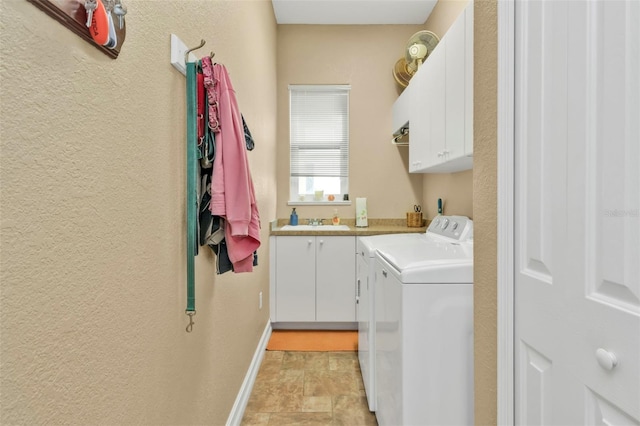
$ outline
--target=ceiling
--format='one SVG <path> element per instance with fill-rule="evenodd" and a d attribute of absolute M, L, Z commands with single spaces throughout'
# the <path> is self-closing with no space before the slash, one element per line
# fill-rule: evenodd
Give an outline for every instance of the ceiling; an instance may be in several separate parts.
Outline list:
<path fill-rule="evenodd" d="M 273 7 L 278 24 L 341 24 L 350 25 L 359 24 L 363 25 L 370 24 L 424 24 L 438 0 L 272 0 Z"/>

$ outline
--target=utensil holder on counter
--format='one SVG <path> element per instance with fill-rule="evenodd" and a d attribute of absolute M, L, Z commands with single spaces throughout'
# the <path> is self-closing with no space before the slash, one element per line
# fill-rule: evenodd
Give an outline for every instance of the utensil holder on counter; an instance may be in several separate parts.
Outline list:
<path fill-rule="evenodd" d="M 422 227 L 423 225 L 422 212 L 407 212 L 407 227 Z"/>

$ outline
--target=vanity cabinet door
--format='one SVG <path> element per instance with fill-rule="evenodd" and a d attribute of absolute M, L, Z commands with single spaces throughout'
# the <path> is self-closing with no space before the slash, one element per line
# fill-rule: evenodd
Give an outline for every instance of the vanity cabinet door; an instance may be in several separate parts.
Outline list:
<path fill-rule="evenodd" d="M 276 321 L 281 322 L 306 321 L 315 321 L 315 282 L 315 265 L 316 251 L 315 236 L 288 236 L 286 237 L 277 237 L 275 262 L 276 274 L 276 287 L 275 291 L 276 301 Z"/>
<path fill-rule="evenodd" d="M 316 321 L 323 322 L 356 322 L 355 303 L 356 249 L 354 236 L 330 236 L 326 237 L 316 236 Z"/>

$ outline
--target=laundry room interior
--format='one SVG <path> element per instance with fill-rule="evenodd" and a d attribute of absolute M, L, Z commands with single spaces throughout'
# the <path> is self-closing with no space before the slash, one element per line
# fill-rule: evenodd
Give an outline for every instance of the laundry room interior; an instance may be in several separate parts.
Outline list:
<path fill-rule="evenodd" d="M 497 424 L 513 414 L 513 395 L 505 391 L 502 356 L 510 335 L 500 321 L 500 261 L 499 195 L 499 2 L 495 0 L 407 0 L 400 3 L 422 8 L 417 22 L 366 21 L 385 1 L 344 1 L 330 22 L 300 22 L 296 5 L 324 1 L 266 0 L 86 0 L 8 0 L 0 3 L 0 251 L 0 424 L 300 424 L 303 420 L 318 424 Z M 347 94 L 341 125 L 347 140 L 338 186 L 304 188 L 304 172 L 293 172 L 293 98 L 316 93 L 319 86 Z M 428 328 L 439 349 L 452 348 L 456 374 L 428 376 L 446 357 L 424 348 L 410 350 L 424 330 L 401 314 L 393 321 L 368 316 L 380 308 L 391 312 L 402 304 L 427 324 L 419 300 L 433 300 L 429 283 L 460 286 L 455 317 L 442 318 L 451 328 Z M 425 96 L 417 81 L 432 57 L 410 57 L 410 46 L 433 43 L 426 52 L 444 52 L 457 22 L 462 22 L 460 84 L 435 84 Z M 313 338 L 309 352 L 268 347 L 272 334 L 302 330 L 356 333 L 356 348 L 335 349 L 336 336 L 318 350 Z M 438 148 L 416 154 L 417 141 L 432 130 L 409 118 L 420 112 L 425 104 L 433 117 L 456 116 L 456 123 L 439 127 L 459 132 L 463 152 Z M 358 274 L 359 240 L 386 234 L 406 238 L 370 248 L 366 276 L 392 278 L 402 285 L 379 299 Z M 278 414 L 250 398 L 257 393 L 300 392 L 299 400 L 280 396 Z M 313 370 L 321 363 L 337 381 L 353 376 L 348 395 L 323 387 L 323 375 Z M 597 361 L 608 370 L 616 366 L 616 357 L 603 349 Z M 411 386 L 416 386 L 432 398 L 425 413 Z M 630 204 L 625 214 L 637 236 L 637 205 Z M 379 324 L 382 346 L 365 348 Z M 389 409 L 396 387 L 404 389 L 403 401 Z M 622 400 L 629 419 L 637 421 L 640 414 Z M 414 157 L 428 154 L 440 162 L 427 165 Z M 328 282 L 335 293 L 319 291 L 319 282 Z M 467 417 L 433 417 L 438 410 Z M 455 95 L 460 109 L 452 113 L 448 103 Z M 401 95 L 410 93 L 410 107 L 400 105 Z M 409 345 L 400 355 L 391 348 L 398 343 Z M 465 394 L 434 403 L 441 394 Z M 441 258 L 435 272 L 424 262 Z M 376 396 L 368 387 L 389 385 Z M 352 417 L 357 402 L 365 417 Z M 239 142 L 232 150 L 222 140 Z M 405 370 L 393 370 L 400 359 Z M 624 253 L 637 253 L 636 243 Z"/>
<path fill-rule="evenodd" d="M 393 219 L 404 221 L 416 204 L 422 206 L 425 225 L 437 216 L 438 198 L 443 200 L 444 214 L 466 216 L 474 220 L 476 251 L 487 266 L 475 270 L 476 324 L 476 386 L 482 389 L 475 402 L 477 423 L 492 424 L 495 414 L 495 317 L 495 179 L 495 33 L 496 17 L 495 2 L 477 2 L 475 10 L 475 44 L 483 47 L 475 62 L 475 115 L 474 170 L 440 174 L 408 173 L 409 147 L 392 145 L 392 106 L 403 90 L 395 80 L 391 69 L 404 54 L 407 40 L 418 31 L 429 30 L 441 37 L 467 5 L 468 1 L 431 1 L 429 18 L 421 24 L 317 25 L 277 24 L 272 1 L 122 2 L 127 8 L 125 36 L 114 59 L 30 2 L 2 1 L 2 410 L 2 423 L 223 424 L 238 416 L 236 403 L 270 318 L 270 222 L 290 217 L 289 193 L 288 84 L 349 85 L 349 204 L 301 205 L 297 209 L 301 222 L 309 218 L 330 219 L 336 209 L 343 224 L 356 219 L 355 198 L 367 198 L 368 220 Z M 187 272 L 186 147 L 187 134 L 186 77 L 171 64 L 171 33 L 190 48 L 207 43 L 191 53 L 197 57 L 210 56 L 228 70 L 241 111 L 256 144 L 247 154 L 261 223 L 258 264 L 251 273 L 216 273 L 216 255 L 204 245 L 195 258 L 195 314 L 191 333 L 186 333 Z"/>

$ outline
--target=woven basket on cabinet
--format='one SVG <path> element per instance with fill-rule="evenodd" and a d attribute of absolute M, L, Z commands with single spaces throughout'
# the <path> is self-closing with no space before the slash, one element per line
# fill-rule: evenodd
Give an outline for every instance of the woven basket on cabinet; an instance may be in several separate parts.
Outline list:
<path fill-rule="evenodd" d="M 422 227 L 423 225 L 422 212 L 407 212 L 407 227 Z"/>

